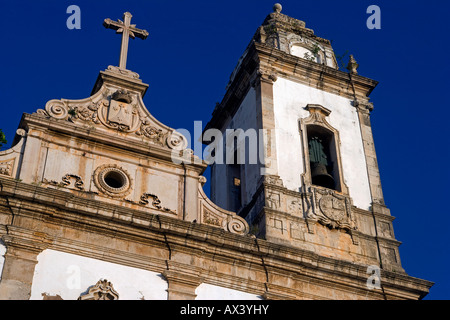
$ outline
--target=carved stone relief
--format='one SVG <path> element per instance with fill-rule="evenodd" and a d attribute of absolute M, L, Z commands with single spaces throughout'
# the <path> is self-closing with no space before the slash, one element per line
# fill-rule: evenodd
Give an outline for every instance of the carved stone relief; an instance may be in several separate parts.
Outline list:
<path fill-rule="evenodd" d="M 143 205 L 145 206 L 149 204 L 149 198 L 152 198 L 153 200 L 151 203 L 152 207 L 157 210 L 169 213 L 176 214 L 176 211 L 163 207 L 162 207 L 160 199 L 156 195 L 148 193 L 145 193 L 141 196 L 139 204 Z"/>
<path fill-rule="evenodd" d="M 288 196 L 287 199 L 287 212 L 293 215 L 303 217 L 303 211 L 304 213 L 302 199 L 300 198 Z"/>
<path fill-rule="evenodd" d="M 0 162 L 0 175 L 12 176 L 14 165 L 15 160 L 13 159 L 9 160 L 3 161 Z"/>
<path fill-rule="evenodd" d="M 50 180 L 50 181 L 45 178 L 43 178 L 43 183 L 52 185 L 54 186 L 67 188 L 71 185 L 73 180 L 73 187 L 81 191 L 84 191 L 84 183 L 83 178 L 77 175 L 68 173 L 62 177 L 61 181 Z"/>
<path fill-rule="evenodd" d="M 119 295 L 114 289 L 112 283 L 105 279 L 101 279 L 94 285 L 88 288 L 86 292 L 81 294 L 78 300 L 119 300 Z"/>
<path fill-rule="evenodd" d="M 75 187 L 76 188 L 80 190 L 84 190 L 84 183 L 81 177 L 77 175 L 71 174 L 67 174 L 62 178 L 62 181 L 61 185 L 65 187 L 69 186 L 71 182 L 71 178 L 75 179 L 74 185 Z"/>
<path fill-rule="evenodd" d="M 219 226 L 217 227 L 222 227 L 223 221 L 223 217 L 220 216 L 206 209 L 204 209 L 203 216 L 203 222 L 210 225 Z"/>
<path fill-rule="evenodd" d="M 392 236 L 391 228 L 390 223 L 382 221 L 381 221 L 379 225 L 380 226 L 379 231 L 381 236 L 388 238 L 391 238 Z"/>
<path fill-rule="evenodd" d="M 220 228 L 226 231 L 237 234 L 244 235 L 249 232 L 249 227 L 247 223 L 244 219 L 232 212 L 223 209 L 214 204 L 204 193 L 202 185 L 199 182 L 198 195 L 198 204 L 200 212 L 200 223 Z"/>
<path fill-rule="evenodd" d="M 354 220 L 352 219 L 350 198 L 342 195 L 332 190 L 318 187 L 319 188 L 312 188 L 314 196 L 315 208 L 313 215 L 319 222 L 331 228 L 339 228 L 349 230 L 354 230 L 356 227 Z"/>
<path fill-rule="evenodd" d="M 270 209 L 274 209 L 276 210 L 280 208 L 281 204 L 280 199 L 280 195 L 278 192 L 274 192 L 270 190 L 268 192 L 267 190 L 266 202 L 266 206 L 270 208 Z"/>

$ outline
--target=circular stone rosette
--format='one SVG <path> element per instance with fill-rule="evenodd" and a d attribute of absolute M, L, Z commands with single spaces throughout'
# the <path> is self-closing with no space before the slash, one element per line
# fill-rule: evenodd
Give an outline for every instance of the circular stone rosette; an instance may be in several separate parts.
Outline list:
<path fill-rule="evenodd" d="M 106 164 L 108 165 L 103 165 L 97 168 L 94 173 L 93 179 L 96 186 L 100 192 L 110 197 L 116 198 L 120 198 L 126 196 L 131 192 L 132 180 L 128 172 L 122 168 L 116 165 L 112 164 Z"/>

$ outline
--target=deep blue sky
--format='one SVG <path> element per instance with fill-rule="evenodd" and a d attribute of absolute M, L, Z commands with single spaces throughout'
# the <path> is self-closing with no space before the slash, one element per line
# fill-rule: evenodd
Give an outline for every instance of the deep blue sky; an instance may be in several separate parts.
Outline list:
<path fill-rule="evenodd" d="M 0 18 L 1 114 L 0 126 L 11 143 L 22 113 L 32 113 L 52 99 L 78 99 L 88 97 L 99 72 L 109 65 L 118 65 L 120 36 L 102 26 L 104 18 L 121 19 L 126 10 L 133 14 L 132 22 L 149 31 L 149 38 L 131 40 L 127 68 L 139 73 L 144 82 L 150 85 L 143 102 L 158 120 L 172 127 L 192 130 L 194 121 L 208 121 L 216 102 L 222 99 L 229 76 L 257 28 L 272 10 L 274 0 L 182 1 L 91 1 L 79 0 L 7 1 L 0 2 Z M 450 68 L 449 22 L 450 2 L 445 0 L 411 1 L 351 0 L 282 1 L 284 14 L 303 20 L 319 36 L 333 41 L 333 47 L 338 56 L 349 50 L 359 63 L 359 74 L 381 82 L 370 97 L 375 106 L 372 116 L 373 129 L 386 204 L 396 218 L 394 225 L 395 237 L 402 242 L 400 253 L 403 266 L 409 275 L 437 282 L 426 299 L 450 299 L 449 204 L 449 144 L 448 135 Z M 81 30 L 68 30 L 66 9 L 71 3 L 81 7 Z M 368 30 L 366 8 L 374 3 L 381 8 L 381 30 Z"/>

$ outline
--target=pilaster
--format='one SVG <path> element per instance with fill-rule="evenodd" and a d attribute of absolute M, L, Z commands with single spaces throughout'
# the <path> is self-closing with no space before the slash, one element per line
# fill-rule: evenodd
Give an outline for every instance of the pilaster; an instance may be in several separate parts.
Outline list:
<path fill-rule="evenodd" d="M 363 104 L 357 102 L 357 109 L 360 125 L 361 133 L 366 161 L 370 187 L 372 198 L 374 204 L 384 205 L 384 199 L 381 185 L 381 181 L 380 176 L 372 131 L 370 119 L 370 112 L 373 108 L 373 105 L 371 103 Z"/>
<path fill-rule="evenodd" d="M 168 282 L 168 300 L 195 300 L 196 296 L 195 290 L 201 283 L 200 277 L 196 275 L 187 274 L 183 272 L 171 270 L 166 270 L 163 274 Z"/>
<path fill-rule="evenodd" d="M 273 83 L 278 80 L 276 73 L 264 68 L 258 68 L 256 71 L 250 84 L 255 88 L 256 94 L 256 111 L 258 128 L 264 130 L 264 141 L 260 142 L 260 148 L 264 147 L 264 162 L 261 171 L 261 175 L 278 175 L 277 156 L 275 133 L 274 99 L 273 96 Z"/>
<path fill-rule="evenodd" d="M 0 300 L 29 300 L 31 293 L 31 289 L 38 254 L 42 252 L 44 248 L 38 244 L 26 243 L 17 238 L 9 236 L 4 236 L 2 240 L 3 240 L 7 247 L 0 286 Z"/>

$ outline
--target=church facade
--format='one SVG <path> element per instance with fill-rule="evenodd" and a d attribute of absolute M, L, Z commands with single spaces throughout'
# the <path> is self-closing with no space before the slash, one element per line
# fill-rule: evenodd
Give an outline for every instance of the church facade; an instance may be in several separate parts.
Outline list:
<path fill-rule="evenodd" d="M 188 149 L 186 137 L 152 117 L 142 101 L 148 87 L 135 72 L 125 69 L 129 36 L 145 39 L 148 33 L 131 25 L 131 14 L 125 13 L 123 21 L 105 20 L 104 26 L 121 32 L 123 36 L 120 63 L 100 72 L 89 97 L 81 100 L 51 100 L 35 113 L 23 115 L 11 150 L 0 151 L 0 299 L 65 300 L 114 300 L 118 299 L 169 300 L 220 299 L 243 300 L 278 299 L 422 299 L 428 292 L 432 282 L 409 276 L 402 267 L 393 228 L 393 217 L 384 202 L 370 122 L 373 106 L 368 97 L 378 82 L 358 75 L 356 61 L 351 57 L 347 72 L 340 71 L 330 42 L 317 36 L 302 21 L 283 15 L 279 4 L 258 29 L 232 74 L 224 98 L 216 107 L 205 129 L 226 136 L 229 131 L 243 133 L 232 137 L 232 148 L 227 145 L 228 138 L 208 147 L 229 161 L 211 163 L 211 200 L 203 190 L 208 163 L 198 158 Z M 252 142 L 260 148 L 257 162 L 246 161 L 252 144 L 247 143 L 251 132 L 263 133 Z"/>

